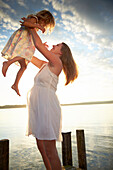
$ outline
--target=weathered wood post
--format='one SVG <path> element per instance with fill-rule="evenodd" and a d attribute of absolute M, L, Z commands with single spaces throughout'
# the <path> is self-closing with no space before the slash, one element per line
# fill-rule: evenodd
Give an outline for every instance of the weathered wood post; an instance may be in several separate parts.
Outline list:
<path fill-rule="evenodd" d="M 62 147 L 62 156 L 63 166 L 70 165 L 72 166 L 72 154 L 71 139 L 71 132 L 65 132 L 67 133 L 62 133 L 63 138 Z"/>
<path fill-rule="evenodd" d="M 85 130 L 76 130 L 77 138 L 77 144 L 78 154 L 78 158 L 79 168 L 86 170 L 87 170 L 86 154 L 85 144 L 84 131 Z"/>
<path fill-rule="evenodd" d="M 9 170 L 9 140 L 7 139 L 2 139 L 4 140 L 0 140 L 0 170 Z"/>

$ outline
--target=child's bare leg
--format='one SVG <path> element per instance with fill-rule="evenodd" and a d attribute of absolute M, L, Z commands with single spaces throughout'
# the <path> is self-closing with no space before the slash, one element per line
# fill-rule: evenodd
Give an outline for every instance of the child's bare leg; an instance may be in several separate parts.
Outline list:
<path fill-rule="evenodd" d="M 20 97 L 20 95 L 19 91 L 18 86 L 20 79 L 22 76 L 27 67 L 26 62 L 25 64 L 25 59 L 23 59 L 19 60 L 19 62 L 21 67 L 17 74 L 14 84 L 11 86 L 12 89 L 16 91 L 16 92 Z"/>
<path fill-rule="evenodd" d="M 3 62 L 2 73 L 4 76 L 5 78 L 7 70 L 9 66 L 13 63 L 22 59 L 22 58 L 18 56 L 14 58 L 7 61 Z"/>

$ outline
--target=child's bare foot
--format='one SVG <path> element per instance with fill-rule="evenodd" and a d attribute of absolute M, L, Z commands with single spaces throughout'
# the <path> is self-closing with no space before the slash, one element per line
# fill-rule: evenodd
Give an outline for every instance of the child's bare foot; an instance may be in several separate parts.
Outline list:
<path fill-rule="evenodd" d="M 11 87 L 14 91 L 15 90 L 16 93 L 20 96 L 21 96 L 19 92 L 19 90 L 16 85 L 13 84 Z"/>
<path fill-rule="evenodd" d="M 6 77 L 6 73 L 9 65 L 8 66 L 7 61 L 5 61 L 4 63 L 3 61 L 2 71 L 2 75 L 3 73 L 4 77 Z"/>

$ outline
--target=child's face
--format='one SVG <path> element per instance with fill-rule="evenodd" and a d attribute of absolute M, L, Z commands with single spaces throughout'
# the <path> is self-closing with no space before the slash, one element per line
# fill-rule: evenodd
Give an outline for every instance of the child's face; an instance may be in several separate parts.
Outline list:
<path fill-rule="evenodd" d="M 41 26 L 44 27 L 46 26 L 45 21 L 43 20 L 41 20 L 40 23 Z"/>

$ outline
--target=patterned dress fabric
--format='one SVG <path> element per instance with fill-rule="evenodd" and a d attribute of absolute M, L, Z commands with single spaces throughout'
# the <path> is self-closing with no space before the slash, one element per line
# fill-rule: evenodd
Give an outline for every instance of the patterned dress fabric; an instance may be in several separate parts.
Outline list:
<path fill-rule="evenodd" d="M 35 46 L 33 42 L 32 36 L 24 26 L 21 26 L 21 28 L 15 31 L 10 38 L 4 48 L 1 53 L 4 58 L 8 60 L 13 58 L 17 56 L 19 56 L 26 59 L 26 63 L 29 63 L 27 62 L 31 61 L 32 57 L 34 54 L 35 50 Z M 38 20 L 36 16 L 32 15 L 32 17 L 36 18 L 38 23 Z"/>

